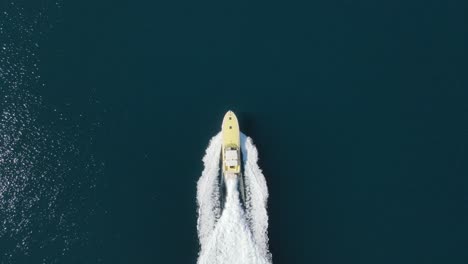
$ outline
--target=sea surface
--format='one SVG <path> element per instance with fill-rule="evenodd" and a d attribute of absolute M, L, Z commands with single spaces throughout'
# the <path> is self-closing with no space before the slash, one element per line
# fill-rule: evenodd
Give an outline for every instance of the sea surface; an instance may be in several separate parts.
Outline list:
<path fill-rule="evenodd" d="M 417 263 L 468 264 L 468 66 L 468 4 L 464 1 L 370 1 L 177 1 L 65 0 L 17 1 L 0 1 L 0 263 L 113 263 L 196 263 L 200 248 L 197 233 L 196 185 L 203 169 L 202 159 L 210 139 L 219 132 L 225 111 L 233 110 L 239 118 L 241 131 L 252 138 L 258 150 L 259 163 L 268 184 L 269 247 L 275 264 L 413 264 Z"/>

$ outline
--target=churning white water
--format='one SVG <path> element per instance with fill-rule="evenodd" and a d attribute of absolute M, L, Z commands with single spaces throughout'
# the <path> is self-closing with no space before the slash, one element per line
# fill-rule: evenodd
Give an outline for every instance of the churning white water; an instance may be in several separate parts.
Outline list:
<path fill-rule="evenodd" d="M 198 213 L 198 232 L 201 248 L 197 264 L 266 264 L 271 263 L 271 255 L 268 250 L 268 238 L 267 234 L 268 220 L 266 205 L 268 194 L 265 178 L 257 164 L 258 153 L 250 138 L 241 134 L 241 145 L 245 178 L 246 199 L 245 208 L 241 206 L 237 177 L 227 178 L 225 182 L 226 186 L 226 199 L 223 210 L 221 210 L 219 186 L 220 168 L 221 133 L 212 138 L 203 159 L 204 169 L 198 182 L 197 191 Z"/>

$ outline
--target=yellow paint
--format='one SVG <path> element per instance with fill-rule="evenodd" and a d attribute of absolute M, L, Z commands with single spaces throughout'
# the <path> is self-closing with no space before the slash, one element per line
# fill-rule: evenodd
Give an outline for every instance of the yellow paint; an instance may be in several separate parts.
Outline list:
<path fill-rule="evenodd" d="M 238 121 L 236 115 L 232 111 L 228 111 L 225 115 L 223 120 L 222 127 L 222 137 L 223 143 L 222 148 L 223 168 L 223 172 L 236 173 L 240 173 L 241 168 L 240 167 L 241 162 L 240 159 L 240 134 Z M 225 163 L 225 149 L 237 149 L 238 165 L 233 167 L 235 168 L 228 167 Z"/>

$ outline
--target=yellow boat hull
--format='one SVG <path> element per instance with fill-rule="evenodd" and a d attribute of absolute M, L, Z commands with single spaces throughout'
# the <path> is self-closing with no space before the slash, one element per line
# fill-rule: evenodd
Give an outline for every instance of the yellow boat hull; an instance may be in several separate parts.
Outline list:
<path fill-rule="evenodd" d="M 237 174 L 241 172 L 240 149 L 240 133 L 238 121 L 236 115 L 232 111 L 228 111 L 225 115 L 223 120 L 222 127 L 222 153 L 223 173 L 230 173 Z M 235 156 L 234 150 L 236 152 L 236 158 Z M 234 159 L 237 158 L 237 163 Z"/>

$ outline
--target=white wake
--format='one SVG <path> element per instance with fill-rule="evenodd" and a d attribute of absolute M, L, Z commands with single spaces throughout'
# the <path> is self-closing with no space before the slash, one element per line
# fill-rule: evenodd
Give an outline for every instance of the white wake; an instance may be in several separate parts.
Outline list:
<path fill-rule="evenodd" d="M 271 255 L 268 249 L 268 238 L 267 234 L 268 218 L 266 207 L 268 192 L 265 178 L 257 164 L 258 154 L 252 140 L 243 134 L 241 136 L 241 146 L 245 178 L 246 199 L 245 210 L 241 205 L 237 178 L 228 178 L 225 183 L 227 191 L 224 208 L 221 212 L 219 187 L 220 167 L 221 133 L 212 138 L 203 159 L 204 169 L 197 185 L 198 219 L 197 227 L 201 248 L 197 264 L 271 264 Z"/>

